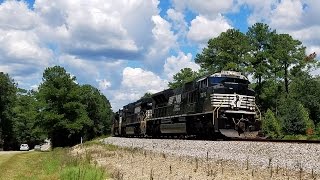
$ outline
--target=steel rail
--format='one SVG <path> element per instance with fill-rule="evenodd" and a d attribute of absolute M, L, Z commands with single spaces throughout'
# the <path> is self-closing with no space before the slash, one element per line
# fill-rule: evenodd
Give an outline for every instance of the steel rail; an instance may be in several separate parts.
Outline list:
<path fill-rule="evenodd" d="M 227 139 L 227 141 L 240 141 L 257 142 L 267 142 L 284 143 L 306 143 L 310 144 L 312 143 L 317 144 L 319 143 L 320 145 L 320 140 L 299 140 L 283 139 L 270 139 L 254 138 L 229 138 L 231 139 Z"/>

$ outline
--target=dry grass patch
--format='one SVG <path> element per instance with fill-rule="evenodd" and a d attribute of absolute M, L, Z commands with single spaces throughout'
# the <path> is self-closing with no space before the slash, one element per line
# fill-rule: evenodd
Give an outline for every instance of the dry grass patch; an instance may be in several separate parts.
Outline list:
<path fill-rule="evenodd" d="M 148 151 L 138 148 L 118 148 L 112 145 L 106 145 L 95 143 L 90 145 L 78 146 L 72 151 L 74 155 L 82 156 L 92 160 L 96 164 L 106 169 L 106 171 L 111 172 L 111 177 L 114 179 L 124 180 L 128 179 L 144 179 L 148 180 L 159 179 L 209 179 L 286 179 L 316 179 L 320 177 L 317 174 L 306 172 L 301 168 L 298 167 L 296 170 L 291 170 L 280 168 L 276 165 L 272 164 L 267 168 L 252 166 L 249 159 L 245 163 L 241 163 L 234 161 L 228 161 L 217 159 L 187 157 L 175 156 L 163 153 Z"/>

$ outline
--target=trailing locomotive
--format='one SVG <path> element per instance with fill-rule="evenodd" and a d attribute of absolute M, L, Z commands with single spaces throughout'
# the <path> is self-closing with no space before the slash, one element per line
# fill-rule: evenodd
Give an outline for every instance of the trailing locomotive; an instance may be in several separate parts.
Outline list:
<path fill-rule="evenodd" d="M 232 137 L 255 136 L 260 129 L 260 121 L 261 115 L 258 108 L 255 103 L 255 94 L 253 90 L 248 87 L 249 83 L 248 79 L 239 72 L 229 71 L 222 71 L 183 85 L 183 87 L 175 89 L 167 89 L 152 95 L 151 98 L 145 98 L 129 104 L 125 106 L 117 112 L 113 121 L 113 135 L 118 136 L 149 136 L 156 137 L 164 135 L 192 135 L 205 138 L 214 138 L 221 135 Z"/>

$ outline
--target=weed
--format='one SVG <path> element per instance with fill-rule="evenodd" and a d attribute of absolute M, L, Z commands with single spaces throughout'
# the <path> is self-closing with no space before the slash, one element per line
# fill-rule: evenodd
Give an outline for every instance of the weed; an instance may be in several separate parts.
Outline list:
<path fill-rule="evenodd" d="M 272 158 L 269 158 L 268 168 L 272 167 L 271 166 Z"/>
<path fill-rule="evenodd" d="M 249 158 L 247 156 L 246 163 L 246 170 L 249 170 Z"/>
<path fill-rule="evenodd" d="M 165 153 L 162 153 L 162 156 L 165 160 L 166 158 L 166 157 Z"/>
<path fill-rule="evenodd" d="M 198 168 L 198 158 L 195 158 L 195 165 L 196 163 L 195 167 L 194 172 L 197 172 Z"/>
<path fill-rule="evenodd" d="M 153 180 L 154 179 L 153 174 L 153 169 L 151 167 L 150 176 L 150 180 Z"/>
<path fill-rule="evenodd" d="M 224 172 L 223 161 L 221 159 L 221 172 L 223 175 Z"/>
<path fill-rule="evenodd" d="M 114 178 L 116 180 L 123 180 L 123 176 L 124 176 L 122 172 L 119 170 L 118 170 L 114 171 L 114 173 L 112 174 L 112 178 Z"/>
<path fill-rule="evenodd" d="M 302 165 L 303 164 L 299 163 L 299 179 L 301 180 L 302 179 L 303 169 Z"/>

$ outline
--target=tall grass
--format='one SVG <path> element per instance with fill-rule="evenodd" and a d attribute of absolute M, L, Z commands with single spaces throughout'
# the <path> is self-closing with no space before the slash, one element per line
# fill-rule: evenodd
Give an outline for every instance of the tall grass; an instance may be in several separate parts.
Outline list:
<path fill-rule="evenodd" d="M 57 167 L 56 164 L 56 160 L 58 156 L 59 158 L 59 165 L 58 167 L 60 171 L 60 179 L 71 180 L 91 180 L 93 179 L 98 180 L 107 178 L 103 168 L 97 166 L 97 163 L 92 164 L 92 158 L 90 154 L 86 155 L 85 157 L 73 156 L 68 152 L 68 149 L 56 149 L 53 151 L 53 155 L 51 161 L 48 165 L 52 167 Z"/>
<path fill-rule="evenodd" d="M 0 176 L 0 180 L 5 179 L 15 180 L 16 179 L 33 179 L 44 180 L 48 179 L 55 180 L 61 179 L 66 180 L 99 180 L 106 179 L 107 175 L 104 170 L 97 165 L 97 163 L 93 163 L 92 157 L 89 155 L 85 157 L 72 156 L 69 152 L 71 150 L 64 148 L 57 148 L 50 152 L 32 152 L 13 155 L 10 159 L 6 161 L 1 164 Z"/>

